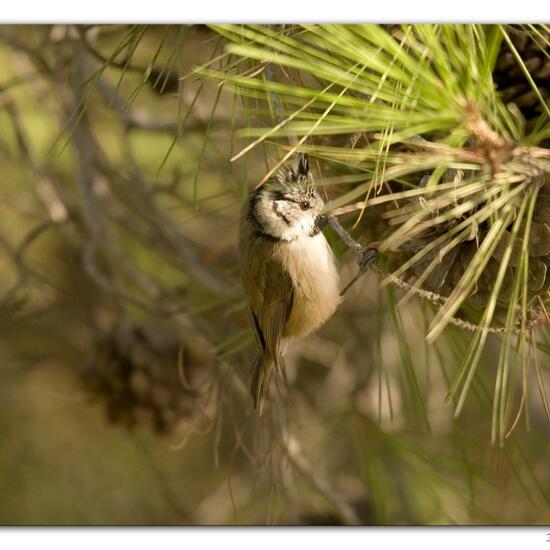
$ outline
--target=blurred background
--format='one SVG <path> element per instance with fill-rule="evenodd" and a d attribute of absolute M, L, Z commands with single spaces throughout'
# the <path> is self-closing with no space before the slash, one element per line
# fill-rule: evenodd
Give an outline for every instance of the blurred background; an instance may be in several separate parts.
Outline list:
<path fill-rule="evenodd" d="M 491 411 L 498 342 L 490 339 L 461 415 L 456 419 L 444 398 L 473 334 L 449 326 L 434 345 L 424 343 L 430 304 L 414 300 L 397 310 L 395 288 L 379 288 L 377 275 L 368 272 L 350 291 L 335 316 L 318 332 L 289 348 L 286 379 L 276 382 L 266 414 L 257 418 L 248 391 L 255 345 L 240 284 L 236 246 L 239 211 L 247 192 L 279 159 L 277 146 L 268 143 L 233 162 L 229 160 L 251 140 L 238 134 L 264 115 L 253 99 L 235 96 L 219 80 L 200 77 L 193 70 L 198 66 L 223 67 L 224 38 L 206 26 L 58 26 L 4 26 L 0 28 L 0 396 L 0 523 L 49 525 L 236 524 L 346 525 L 425 524 L 544 524 L 550 522 L 549 426 L 541 399 L 529 399 L 526 413 L 502 446 L 491 446 Z M 327 199 L 335 197 L 334 183 L 354 186 L 345 166 L 328 166 L 314 160 L 314 173 Z M 379 210 L 372 208 L 349 230 L 364 245 L 386 230 Z M 356 260 L 329 229 L 325 232 L 336 253 L 343 283 L 354 277 Z M 528 390 L 537 397 L 540 381 L 529 371 Z M 543 361 L 538 375 L 546 380 L 550 366 Z"/>

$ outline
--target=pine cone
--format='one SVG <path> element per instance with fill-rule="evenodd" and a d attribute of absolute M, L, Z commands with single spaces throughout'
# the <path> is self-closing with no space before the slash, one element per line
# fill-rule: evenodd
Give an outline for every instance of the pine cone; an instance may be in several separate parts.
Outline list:
<path fill-rule="evenodd" d="M 531 86 L 515 56 L 507 42 L 503 42 L 493 72 L 493 77 L 496 87 L 500 91 L 502 99 L 505 103 L 514 102 L 525 118 L 527 123 L 527 130 L 531 129 L 535 122 L 537 117 L 542 113 L 543 107 L 536 93 Z M 507 31 L 513 44 L 523 61 L 545 101 L 550 100 L 550 60 L 545 52 L 546 47 L 543 41 L 532 32 L 513 26 L 508 26 Z M 539 30 L 543 35 L 547 35 L 543 29 Z"/>
<path fill-rule="evenodd" d="M 461 278 L 471 263 L 488 231 L 488 227 L 484 223 L 459 244 L 446 253 L 430 272 L 428 276 L 422 277 L 430 265 L 442 252 L 446 242 L 434 248 L 411 266 L 405 275 L 406 280 L 413 285 L 422 276 L 421 288 L 435 293 L 443 297 L 448 297 L 457 286 Z M 550 288 L 550 179 L 546 178 L 542 184 L 537 199 L 530 230 L 528 247 L 529 261 L 528 293 L 530 298 L 537 296 L 545 296 Z M 468 302 L 476 307 L 484 307 L 492 293 L 511 233 L 510 226 L 497 245 L 469 297 Z M 454 226 L 462 221 L 462 217 L 436 226 L 412 238 L 403 244 L 398 252 L 390 257 L 390 267 L 392 272 Z M 499 304 L 505 306 L 509 303 L 523 243 L 523 239 L 518 235 L 515 240 L 511 256 L 498 297 Z M 525 230 L 520 227 L 519 235 Z"/>
<path fill-rule="evenodd" d="M 493 73 L 494 82 L 501 94 L 503 102 L 514 102 L 526 120 L 526 132 L 531 130 L 544 109 L 536 93 L 532 88 L 508 43 L 503 41 Z M 550 184 L 547 180 L 541 188 L 538 196 L 529 237 L 529 272 L 528 289 L 530 297 L 546 295 L 550 286 Z M 488 230 L 488 226 L 481 226 L 469 237 L 445 255 L 419 286 L 424 289 L 446 297 L 456 288 L 462 276 L 470 264 Z M 506 31 L 545 101 L 550 100 L 550 60 L 546 55 L 544 42 L 536 33 L 519 26 L 508 26 Z M 511 226 L 496 248 L 467 301 L 477 307 L 483 307 L 487 302 L 494 287 L 511 230 Z M 418 235 L 403 245 L 399 253 L 390 259 L 394 270 L 463 219 L 456 219 Z M 499 303 L 506 306 L 511 296 L 523 239 L 517 238 L 499 296 Z M 445 243 L 429 252 L 407 272 L 406 277 L 412 283 L 422 276 L 430 264 L 441 253 Z M 540 28 L 540 32 L 548 39 L 548 33 Z M 550 147 L 548 140 L 539 146 Z M 452 175 L 446 174 L 447 181 L 452 181 Z"/>
<path fill-rule="evenodd" d="M 197 404 L 197 394 L 184 387 L 178 372 L 178 358 L 181 344 L 175 334 L 159 327 L 122 325 L 111 334 L 99 338 L 96 347 L 96 357 L 89 365 L 83 378 L 88 388 L 95 397 L 100 397 L 105 401 L 107 416 L 110 421 L 130 428 L 137 425 L 145 425 L 160 434 L 172 432 L 182 420 L 191 416 Z M 183 361 L 186 366 L 193 369 L 191 358 L 184 351 Z"/>

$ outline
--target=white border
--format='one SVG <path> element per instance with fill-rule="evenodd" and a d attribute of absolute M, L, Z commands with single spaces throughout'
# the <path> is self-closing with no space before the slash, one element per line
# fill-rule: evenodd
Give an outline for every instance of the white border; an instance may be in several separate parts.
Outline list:
<path fill-rule="evenodd" d="M 34 548 L 62 550 L 104 550 L 128 548 L 135 550 L 158 548 L 165 550 L 195 548 L 207 549 L 212 548 L 228 550 L 280 550 L 284 548 L 300 548 L 362 550 L 368 549 L 417 548 L 424 550 L 464 550 L 465 545 L 475 548 L 496 548 L 500 550 L 512 550 L 548 547 L 548 528 L 539 527 L 525 528 L 485 528 L 481 527 L 463 528 L 428 527 L 366 528 L 271 528 L 166 528 L 44 529 L 0 529 L 0 542 L 3 548 Z"/>
<path fill-rule="evenodd" d="M 180 22 L 188 23 L 227 22 L 239 23 L 328 22 L 340 23 L 371 22 L 387 23 L 396 22 L 494 22 L 545 22 L 550 23 L 550 2 L 546 0 L 501 0 L 497 2 L 478 0 L 461 0 L 457 2 L 418 0 L 338 0 L 334 2 L 319 0 L 278 0 L 274 1 L 230 0 L 204 0 L 200 2 L 185 0 L 124 1 L 118 0 L 21 0 L 13 2 L 4 1 L 0 13 L 0 23 L 73 23 L 142 22 L 157 23 Z"/>
<path fill-rule="evenodd" d="M 340 0 L 336 2 L 283 0 L 272 2 L 254 2 L 243 0 L 225 0 L 194 2 L 182 0 L 157 0 L 142 3 L 132 2 L 88 0 L 55 1 L 51 0 L 20 0 L 16 2 L 4 2 L 0 15 L 0 24 L 19 23 L 202 23 L 227 22 L 242 23 L 325 22 L 329 23 L 390 22 L 486 22 L 550 22 L 550 2 L 546 0 L 515 0 L 511 2 L 485 2 L 478 0 L 462 0 L 458 2 L 407 0 L 372 1 Z M 550 547 L 550 529 L 545 527 L 521 528 L 376 528 L 318 529 L 300 528 L 238 529 L 234 528 L 106 529 L 0 528 L 0 544 L 2 548 L 34 548 L 62 550 L 99 550 L 130 548 L 136 550 L 156 548 L 206 548 L 279 550 L 292 547 L 322 549 L 409 548 L 463 550 L 465 546 L 506 549 Z"/>

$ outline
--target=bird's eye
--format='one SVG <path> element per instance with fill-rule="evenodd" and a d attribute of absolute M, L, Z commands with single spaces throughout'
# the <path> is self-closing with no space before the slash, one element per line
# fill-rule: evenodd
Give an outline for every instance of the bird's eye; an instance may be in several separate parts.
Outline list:
<path fill-rule="evenodd" d="M 301 202 L 300 203 L 300 208 L 304 211 L 310 208 L 310 203 L 307 201 L 303 201 Z"/>

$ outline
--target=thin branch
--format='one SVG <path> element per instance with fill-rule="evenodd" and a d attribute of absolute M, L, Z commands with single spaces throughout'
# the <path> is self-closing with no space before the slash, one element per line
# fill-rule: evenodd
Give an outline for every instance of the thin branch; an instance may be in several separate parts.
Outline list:
<path fill-rule="evenodd" d="M 0 297 L 0 305 L 4 305 L 14 298 L 18 290 L 22 288 L 31 276 L 33 276 L 42 282 L 47 283 L 41 276 L 26 266 L 23 259 L 23 256 L 27 248 L 40 236 L 46 231 L 53 227 L 56 227 L 64 222 L 56 222 L 51 220 L 47 220 L 31 229 L 23 238 L 17 247 L 13 252 L 8 246 L 6 242 L 0 241 L 12 257 L 18 273 L 17 281 Z"/>
<path fill-rule="evenodd" d="M 341 225 L 333 215 L 327 218 L 328 223 L 335 231 L 345 244 L 350 249 L 356 254 L 359 265 L 359 272 L 345 288 L 341 291 L 341 295 L 345 294 L 369 268 L 376 273 L 386 278 L 397 287 L 404 291 L 411 292 L 440 307 L 447 301 L 447 297 L 427 290 L 416 288 L 390 273 L 386 272 L 376 264 L 375 260 L 377 257 L 376 243 L 364 247 L 357 243 Z M 479 325 L 470 322 L 460 318 L 451 317 L 449 323 L 466 331 L 475 332 L 480 328 Z M 528 329 L 534 326 L 539 322 L 540 312 L 540 306 L 536 306 L 528 309 L 525 325 Z M 494 334 L 503 334 L 509 330 L 505 327 L 496 327 L 492 326 L 487 328 L 487 332 Z M 513 334 L 521 332 L 519 326 L 520 321 L 518 321 L 517 326 L 512 329 Z"/>
<path fill-rule="evenodd" d="M 364 247 L 357 243 L 341 225 L 335 216 L 329 216 L 327 219 L 328 224 L 330 225 L 347 247 L 355 253 L 359 266 L 359 270 L 357 274 L 345 287 L 340 293 L 341 296 L 345 295 L 349 290 L 359 279 L 378 258 L 378 252 L 376 247 L 378 243 L 372 243 L 368 246 Z"/>
<path fill-rule="evenodd" d="M 19 149 L 24 158 L 36 177 L 36 183 L 37 191 L 45 206 L 51 220 L 55 223 L 63 223 L 69 218 L 68 210 L 63 201 L 57 187 L 53 181 L 35 160 L 35 156 L 31 152 L 21 122 L 18 111 L 12 101 L 8 100 L 3 106 L 10 116 L 16 136 Z"/>

